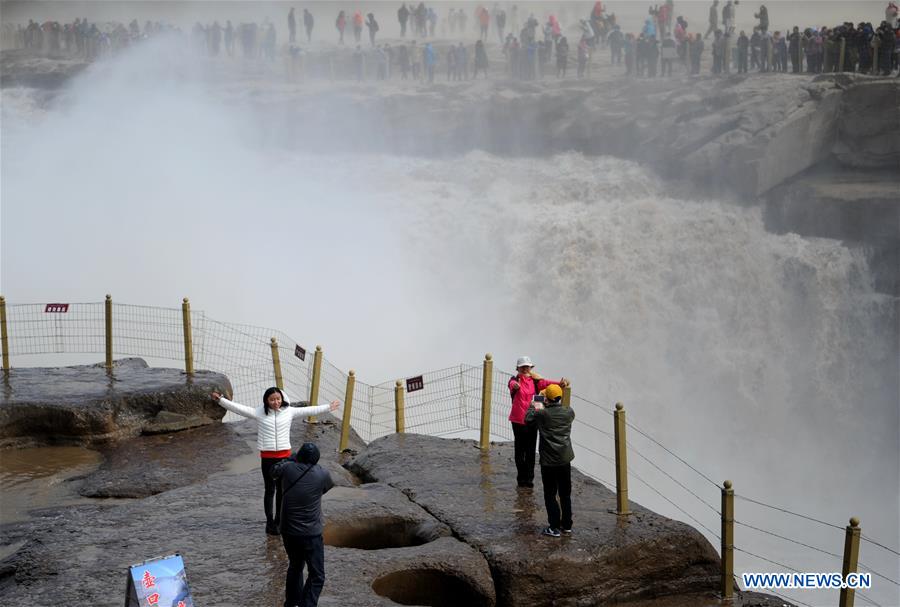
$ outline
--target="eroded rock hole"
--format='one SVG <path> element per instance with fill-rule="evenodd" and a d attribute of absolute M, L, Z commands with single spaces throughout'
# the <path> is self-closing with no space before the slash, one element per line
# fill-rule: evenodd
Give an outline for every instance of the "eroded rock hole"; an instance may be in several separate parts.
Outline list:
<path fill-rule="evenodd" d="M 330 546 L 371 550 L 417 546 L 433 541 L 440 536 L 436 526 L 431 524 L 395 518 L 376 517 L 350 522 L 343 521 L 338 524 L 327 524 L 323 533 L 324 543 Z"/>
<path fill-rule="evenodd" d="M 437 607 L 456 607 L 463 605 L 474 607 L 490 607 L 494 603 L 464 579 L 448 572 L 423 569 L 410 569 L 391 573 L 380 577 L 373 583 L 372 588 L 378 595 L 389 599 L 398 604 Z"/>

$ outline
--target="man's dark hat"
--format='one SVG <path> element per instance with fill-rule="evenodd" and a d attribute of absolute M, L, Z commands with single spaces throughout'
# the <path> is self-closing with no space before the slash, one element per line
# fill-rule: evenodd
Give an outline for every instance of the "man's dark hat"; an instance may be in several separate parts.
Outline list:
<path fill-rule="evenodd" d="M 317 446 L 313 443 L 306 442 L 297 450 L 296 459 L 298 463 L 304 463 L 313 465 L 318 463 L 320 456 L 320 452 Z"/>

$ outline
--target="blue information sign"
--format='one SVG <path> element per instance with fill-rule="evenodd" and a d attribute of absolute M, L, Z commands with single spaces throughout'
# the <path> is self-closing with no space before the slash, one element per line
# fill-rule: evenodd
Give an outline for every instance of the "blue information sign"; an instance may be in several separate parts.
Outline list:
<path fill-rule="evenodd" d="M 194 607 L 187 581 L 182 558 L 178 553 L 170 556 L 153 559 L 130 566 L 126 592 L 127 596 L 125 607 Z"/>

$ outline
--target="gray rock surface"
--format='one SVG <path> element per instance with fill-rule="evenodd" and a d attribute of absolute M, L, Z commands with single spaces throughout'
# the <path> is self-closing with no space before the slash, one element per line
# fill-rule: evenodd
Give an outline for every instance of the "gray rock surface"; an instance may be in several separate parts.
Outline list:
<path fill-rule="evenodd" d="M 834 156 L 844 165 L 862 169 L 883 168 L 896 169 L 900 164 L 900 87 L 895 80 L 881 80 L 850 82 L 842 96 L 840 119 L 838 123 L 839 135 L 833 149 Z"/>
<path fill-rule="evenodd" d="M 637 514 L 621 521 L 604 510 L 615 498 L 607 489 L 576 474 L 576 535 L 560 541 L 536 536 L 544 517 L 539 494 L 515 491 L 511 444 L 494 445 L 486 458 L 468 441 L 454 441 L 411 435 L 381 439 L 367 449 L 353 436 L 349 447 L 361 451 L 353 467 L 368 476 L 398 474 L 396 479 L 362 485 L 338 464 L 349 456 L 337 453 L 340 425 L 328 414 L 317 424 L 295 423 L 291 439 L 295 447 L 312 440 L 322 449 L 322 464 L 338 474 L 339 485 L 324 497 L 327 584 L 320 601 L 321 606 L 460 605 L 601 605 L 633 599 L 635 607 L 703 607 L 721 604 L 711 586 L 718 560 L 712 548 L 694 530 L 634 506 Z M 248 471 L 208 473 L 197 482 L 140 499 L 99 501 L 94 505 L 42 510 L 30 521 L 0 527 L 7 558 L 0 561 L 0 603 L 6 607 L 66 604 L 120 604 L 128 565 L 178 551 L 184 558 L 192 594 L 198 605 L 280 607 L 287 564 L 280 538 L 265 536 L 261 504 L 262 481 L 251 444 L 255 431 L 252 421 L 224 427 L 236 443 L 231 445 L 209 427 L 175 434 L 138 437 L 127 442 L 146 442 L 145 452 L 152 452 L 154 441 L 193 435 L 196 448 L 209 462 L 225 462 L 243 440 L 254 464 Z M 744 595 L 731 604 L 737 607 L 773 607 L 784 604 L 759 595 Z M 143 457 L 116 464 L 126 479 L 149 465 Z M 609 576 L 593 589 L 599 571 Z M 90 580 L 88 584 L 64 583 L 67 579 Z M 121 459 L 122 451 L 106 454 Z"/>
<path fill-rule="evenodd" d="M 877 290 L 900 297 L 900 173 L 885 170 L 862 172 L 832 167 L 825 167 L 809 171 L 775 188 L 765 197 L 764 216 L 767 229 L 777 233 L 793 232 L 805 236 L 832 238 L 846 241 L 848 245 L 863 247 Z"/>
<path fill-rule="evenodd" d="M 254 449 L 256 432 L 253 423 L 223 424 L 218 423 L 175 433 L 141 436 L 98 448 L 103 457 L 103 462 L 97 470 L 83 478 L 74 481 L 81 496 L 98 498 L 141 498 L 204 481 L 212 474 L 222 471 L 230 462 L 243 455 L 257 456 Z"/>
<path fill-rule="evenodd" d="M 624 518 L 608 512 L 615 507 L 615 494 L 597 482 L 573 470 L 574 534 L 560 539 L 540 536 L 540 529 L 547 524 L 540 483 L 532 490 L 516 490 L 512 445 L 494 445 L 488 454 L 482 454 L 473 441 L 451 440 L 408 434 L 388 436 L 375 441 L 351 464 L 351 470 L 363 479 L 385 482 L 399 490 L 453 530 L 454 535 L 480 551 L 491 565 L 499 605 L 520 606 L 599 604 L 713 590 L 717 587 L 719 560 L 715 550 L 700 533 L 685 524 L 673 521 L 633 504 L 634 515 Z"/>
<path fill-rule="evenodd" d="M 285 145 L 311 145 L 317 149 L 340 150 L 348 141 L 365 150 L 418 155 L 438 155 L 480 149 L 504 155 L 541 155 L 566 150 L 631 158 L 650 164 L 664 174 L 754 198 L 811 167 L 832 159 L 855 168 L 892 168 L 900 161 L 900 145 L 889 135 L 897 131 L 898 81 L 846 74 L 811 76 L 767 74 L 759 76 L 706 77 L 669 79 L 617 79 L 606 81 L 473 82 L 462 85 L 438 84 L 411 92 L 382 87 L 309 87 L 302 89 L 258 90 L 251 103 L 280 119 L 290 117 L 288 129 L 281 129 Z M 337 124 L 327 118 L 336 114 L 345 117 Z M 411 122 L 405 119 L 412 114 L 427 119 Z"/>
<path fill-rule="evenodd" d="M 111 374 L 101 365 L 94 365 L 48 368 L 13 368 L 4 384 L 0 404 L 0 446 L 31 444 L 98 444 L 149 433 L 170 432 L 219 422 L 226 412 L 209 398 L 208 393 L 213 390 L 231 393 L 231 385 L 224 375 L 207 371 L 197 371 L 192 378 L 177 369 L 149 368 L 142 359 L 125 359 L 116 362 Z"/>

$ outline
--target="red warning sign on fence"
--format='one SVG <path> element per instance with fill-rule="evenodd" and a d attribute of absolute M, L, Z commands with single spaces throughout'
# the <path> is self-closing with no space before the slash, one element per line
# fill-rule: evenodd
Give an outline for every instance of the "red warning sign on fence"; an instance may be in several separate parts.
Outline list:
<path fill-rule="evenodd" d="M 69 303 L 54 303 L 50 304 L 45 304 L 45 313 L 67 313 L 69 308 Z"/>
<path fill-rule="evenodd" d="M 414 377 L 406 379 L 407 394 L 408 393 L 424 389 L 424 380 L 422 375 Z"/>
<path fill-rule="evenodd" d="M 295 356 L 301 360 L 301 361 L 305 361 L 306 350 L 299 345 L 295 345 Z"/>

